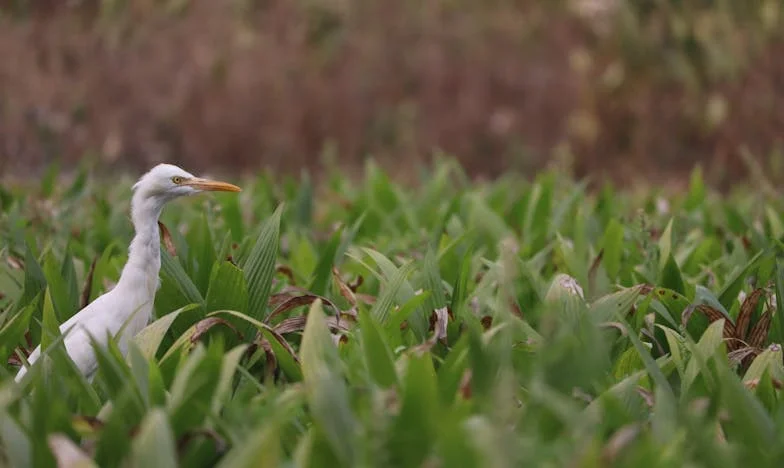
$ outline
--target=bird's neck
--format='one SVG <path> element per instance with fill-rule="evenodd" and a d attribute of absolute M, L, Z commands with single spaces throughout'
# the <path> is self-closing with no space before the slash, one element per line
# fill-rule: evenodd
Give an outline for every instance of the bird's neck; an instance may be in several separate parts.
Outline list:
<path fill-rule="evenodd" d="M 163 202 L 155 197 L 150 197 L 140 193 L 135 193 L 132 202 L 131 214 L 135 231 L 135 235 L 129 247 L 128 259 L 120 278 L 120 284 L 128 285 L 135 288 L 152 289 L 152 295 L 157 287 L 157 281 L 160 268 L 160 236 L 158 222 L 163 206 Z"/>

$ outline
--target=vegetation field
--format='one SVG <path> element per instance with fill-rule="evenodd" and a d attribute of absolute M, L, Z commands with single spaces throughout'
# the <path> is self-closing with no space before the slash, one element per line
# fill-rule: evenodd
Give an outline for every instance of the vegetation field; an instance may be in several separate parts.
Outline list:
<path fill-rule="evenodd" d="M 474 182 L 449 159 L 420 174 L 420 183 L 400 186 L 371 163 L 359 180 L 328 173 L 318 183 L 307 177 L 279 179 L 267 173 L 227 179 L 243 187 L 243 193 L 206 195 L 171 202 L 161 218 L 163 264 L 154 320 L 135 340 L 126 357 L 114 346 L 97 350 L 100 369 L 92 382 L 82 378 L 64 352 L 56 326 L 115 284 L 133 234 L 128 211 L 134 175 L 97 175 L 85 167 L 73 174 L 60 174 L 54 165 L 40 180 L 4 184 L 0 190 L 0 360 L 0 444 L 5 466 L 194 467 L 309 466 L 502 467 L 635 467 L 780 466 L 784 460 L 784 406 L 782 402 L 784 322 L 778 312 L 784 300 L 783 209 L 781 198 L 763 182 L 720 195 L 704 185 L 700 170 L 695 170 L 687 191 L 597 189 L 554 170 L 539 173 L 533 180 L 512 174 L 491 182 Z M 21 361 L 42 339 L 46 352 L 19 385 L 12 379 Z"/>

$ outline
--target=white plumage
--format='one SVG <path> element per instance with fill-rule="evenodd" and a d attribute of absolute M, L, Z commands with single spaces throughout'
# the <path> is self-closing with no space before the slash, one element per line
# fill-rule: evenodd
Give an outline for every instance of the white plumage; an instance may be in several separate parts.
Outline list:
<path fill-rule="evenodd" d="M 128 258 L 115 287 L 92 302 L 60 326 L 60 332 L 65 335 L 64 344 L 67 352 L 78 368 L 86 376 L 91 376 L 97 370 L 97 362 L 90 336 L 101 346 L 107 345 L 107 334 L 117 338 L 121 352 L 127 352 L 129 340 L 147 325 L 152 315 L 154 298 L 159 285 L 160 255 L 160 238 L 158 220 L 164 205 L 173 199 L 206 191 L 240 191 L 239 187 L 228 183 L 199 178 L 176 166 L 168 164 L 159 164 L 141 177 L 133 187 L 134 192 L 131 204 L 131 212 L 135 235 L 129 247 Z M 31 365 L 40 357 L 40 345 L 29 355 L 28 360 Z M 15 380 L 19 382 L 28 370 L 23 366 L 17 373 Z"/>

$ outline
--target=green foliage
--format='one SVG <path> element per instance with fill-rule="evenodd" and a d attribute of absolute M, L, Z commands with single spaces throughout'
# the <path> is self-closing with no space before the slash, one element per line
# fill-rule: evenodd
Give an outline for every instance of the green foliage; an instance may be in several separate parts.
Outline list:
<path fill-rule="evenodd" d="M 746 188 L 721 196 L 710 190 L 696 171 L 687 192 L 670 194 L 663 209 L 660 194 L 603 189 L 596 193 L 555 171 L 528 182 L 511 176 L 486 184 L 468 184 L 459 168 L 444 161 L 414 189 L 398 185 L 372 165 L 365 182 L 332 181 L 346 203 L 336 205 L 317 195 L 328 188 L 309 181 L 276 185 L 263 177 L 242 182 L 247 211 L 220 195 L 174 202 L 183 205 L 165 210 L 161 223 L 172 228 L 164 238 L 161 280 L 154 321 L 132 340 L 125 356 L 115 342 L 97 351 L 98 371 L 93 381 L 82 377 L 67 356 L 57 326 L 112 285 L 122 266 L 132 226 L 99 207 L 128 205 L 130 179 L 122 188 L 81 185 L 99 203 L 89 206 L 47 178 L 42 187 L 8 188 L 0 224 L 3 246 L 0 276 L 6 297 L 0 304 L 0 350 L 5 360 L 0 383 L 0 443 L 3 462 L 15 466 L 54 466 L 72 457 L 88 466 L 424 466 L 739 466 L 749 460 L 770 467 L 784 462 L 782 443 L 784 367 L 781 348 L 784 326 L 778 313 L 784 297 L 784 258 L 780 244 L 782 203 Z M 28 199 L 40 190 L 63 206 L 64 215 L 27 225 L 34 214 Z M 12 379 L 19 362 L 37 342 L 44 342 L 44 355 L 18 386 Z"/>

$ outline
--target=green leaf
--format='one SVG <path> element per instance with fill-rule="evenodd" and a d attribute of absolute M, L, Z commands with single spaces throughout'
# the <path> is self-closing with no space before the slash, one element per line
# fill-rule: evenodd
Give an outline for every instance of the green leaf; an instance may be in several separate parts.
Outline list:
<path fill-rule="evenodd" d="M 242 267 L 246 278 L 248 293 L 248 315 L 253 318 L 264 320 L 267 314 L 267 304 L 270 294 L 278 251 L 280 222 L 284 205 L 280 204 L 269 219 L 264 223 L 252 251 Z"/>
<path fill-rule="evenodd" d="M 161 251 L 161 270 L 162 274 L 167 276 L 176 284 L 179 291 L 189 303 L 196 304 L 204 306 L 204 300 L 198 288 L 187 274 L 178 260 L 172 257 L 167 250 L 162 248 Z"/>
<path fill-rule="evenodd" d="M 727 310 L 731 309 L 734 301 L 736 301 L 739 293 L 742 289 L 747 276 L 748 276 L 753 269 L 759 265 L 759 263 L 768 252 L 764 250 L 759 252 L 732 276 L 727 279 L 723 288 L 719 295 L 719 301 Z"/>
<path fill-rule="evenodd" d="M 191 304 L 170 313 L 160 318 L 147 326 L 132 339 L 138 347 L 142 354 L 147 359 L 153 359 L 165 335 L 168 331 L 174 321 L 178 318 L 181 313 L 196 309 L 199 306 L 196 304 Z"/>
<path fill-rule="evenodd" d="M 671 218 L 662 234 L 658 242 L 659 252 L 659 270 L 664 270 L 666 263 L 673 254 L 672 249 L 672 239 L 673 219 Z"/>
<path fill-rule="evenodd" d="M 315 295 L 323 295 L 327 292 L 327 288 L 332 274 L 332 269 L 336 259 L 337 252 L 342 240 L 343 230 L 342 226 L 334 232 L 331 237 L 325 248 L 323 248 L 317 265 L 314 271 L 314 276 L 308 289 Z"/>
<path fill-rule="evenodd" d="M 339 356 L 328 331 L 320 300 L 317 300 L 311 305 L 303 337 L 301 351 L 302 369 L 308 404 L 312 413 L 315 424 L 320 428 L 343 466 L 353 465 L 357 448 L 354 443 L 357 427 L 349 402 L 348 391 L 344 380 Z"/>
<path fill-rule="evenodd" d="M 388 345 L 385 341 L 382 333 L 376 322 L 364 311 L 360 311 L 359 316 L 359 321 L 362 344 L 366 366 L 371 376 L 377 384 L 383 387 L 388 387 L 397 384 L 397 374 L 394 367 L 394 361 L 392 353 Z"/>
<path fill-rule="evenodd" d="M 43 317 L 43 325 L 41 343 L 41 350 L 44 351 L 50 346 L 53 340 L 60 336 L 59 323 L 56 316 L 49 288 L 47 288 L 44 294 Z"/>
<path fill-rule="evenodd" d="M 707 366 L 707 362 L 724 342 L 723 333 L 725 320 L 721 319 L 715 321 L 710 325 L 692 351 L 692 357 L 687 365 L 682 381 L 682 393 L 685 393 L 698 376 L 701 375 L 706 379 L 710 379 L 710 370 Z"/>
<path fill-rule="evenodd" d="M 206 311 L 227 310 L 246 311 L 248 307 L 249 295 L 244 272 L 229 262 L 222 262 L 215 265 L 206 298 Z M 253 327 L 246 322 L 242 321 L 230 316 L 227 320 L 235 326 L 245 337 Z"/>
<path fill-rule="evenodd" d="M 229 398 L 228 394 L 231 388 L 231 384 L 241 360 L 247 350 L 248 345 L 242 344 L 229 351 L 223 358 L 219 380 L 212 401 L 212 413 L 218 414 L 222 406 Z"/>
<path fill-rule="evenodd" d="M 400 412 L 392 426 L 390 432 L 389 450 L 394 466 L 421 466 L 432 447 L 436 434 L 436 423 L 439 417 L 437 385 L 431 357 L 428 353 L 424 353 L 420 356 L 408 355 L 407 371 L 402 391 Z"/>
<path fill-rule="evenodd" d="M 178 467 L 176 447 L 173 434 L 167 416 L 163 410 L 157 408 L 151 410 L 143 420 L 138 434 L 133 440 L 131 456 L 129 462 L 129 467 L 140 468 L 158 467 L 165 468 L 174 468 Z"/>
<path fill-rule="evenodd" d="M 41 292 L 45 289 L 47 285 L 46 278 L 41 267 L 35 257 L 28 244 L 25 244 L 25 253 L 24 266 L 25 270 L 24 283 L 24 287 L 22 296 L 17 303 L 17 311 L 28 304 Z"/>
<path fill-rule="evenodd" d="M 447 305 L 443 285 L 439 271 L 439 267 L 436 254 L 430 249 L 425 257 L 424 264 L 424 272 L 426 279 L 426 288 L 432 292 L 428 301 L 427 311 L 431 312 L 435 310 L 443 308 Z"/>
<path fill-rule="evenodd" d="M 280 443 L 281 435 L 277 423 L 273 420 L 262 425 L 257 428 L 239 444 L 226 454 L 216 466 L 219 468 L 244 468 L 253 466 L 264 467 L 274 467 L 281 466 L 281 450 Z"/>
<path fill-rule="evenodd" d="M 370 312 L 371 316 L 382 325 L 386 324 L 394 305 L 399 292 L 406 280 L 408 275 L 413 271 L 414 263 L 408 263 L 398 270 L 393 275 L 386 284 L 381 294 L 373 306 Z"/>
<path fill-rule="evenodd" d="M 32 454 L 32 445 L 30 439 L 10 415 L 3 411 L 0 415 L 0 437 L 3 443 L 4 453 L 10 466 L 21 467 L 33 466 L 31 458 Z"/>
<path fill-rule="evenodd" d="M 680 294 L 685 294 L 685 287 L 679 266 L 677 264 L 674 257 L 670 254 L 666 261 L 662 270 L 660 280 L 659 282 L 662 287 L 670 289 L 679 293 Z"/>
<path fill-rule="evenodd" d="M 605 231 L 601 244 L 604 251 L 602 260 L 606 271 L 610 279 L 616 279 L 620 271 L 623 245 L 623 236 L 624 234 L 623 227 L 614 217 L 610 222 Z"/>

